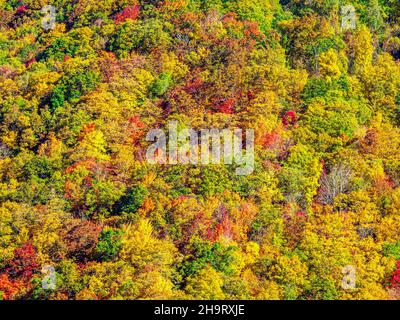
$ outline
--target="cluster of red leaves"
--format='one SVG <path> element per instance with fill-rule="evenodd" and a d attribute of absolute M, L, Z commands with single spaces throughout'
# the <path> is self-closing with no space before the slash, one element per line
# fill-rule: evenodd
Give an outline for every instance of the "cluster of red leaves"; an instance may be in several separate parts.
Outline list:
<path fill-rule="evenodd" d="M 125 8 L 122 12 L 117 14 L 115 17 L 115 22 L 118 23 L 116 24 L 125 22 L 127 19 L 136 20 L 138 16 L 140 11 L 140 7 L 139 5 L 135 5 L 133 6 L 129 6 Z"/>
<path fill-rule="evenodd" d="M 230 99 L 227 99 L 221 103 L 215 106 L 215 109 L 219 112 L 227 114 L 231 114 L 234 113 L 234 107 L 236 103 L 236 99 L 232 98 L 228 98 Z"/>
<path fill-rule="evenodd" d="M 23 246 L 14 250 L 14 259 L 9 263 L 9 267 L 7 268 L 8 274 L 14 278 L 20 278 L 24 280 L 30 279 L 35 271 L 37 271 L 39 266 L 38 267 L 36 251 L 34 247 L 31 243 L 25 243 Z"/>
<path fill-rule="evenodd" d="M 290 124 L 294 125 L 297 121 L 297 119 L 295 111 L 291 110 L 289 111 L 287 111 L 282 118 L 282 124 L 286 126 Z"/>
<path fill-rule="evenodd" d="M 393 275 L 391 280 L 391 284 L 393 288 L 400 288 L 400 261 L 397 261 L 397 268 Z"/>
<path fill-rule="evenodd" d="M 21 5 L 23 6 L 19 6 L 17 9 L 16 14 L 19 15 L 23 14 L 27 9 L 28 9 L 26 5 Z"/>
<path fill-rule="evenodd" d="M 34 273 L 39 271 L 39 265 L 37 262 L 37 255 L 36 250 L 32 244 L 28 242 L 22 246 L 14 250 L 14 258 L 6 263 L 5 273 L 0 274 L 0 298 L 7 300 L 12 299 L 17 292 L 23 287 L 29 286 L 29 284 Z"/>

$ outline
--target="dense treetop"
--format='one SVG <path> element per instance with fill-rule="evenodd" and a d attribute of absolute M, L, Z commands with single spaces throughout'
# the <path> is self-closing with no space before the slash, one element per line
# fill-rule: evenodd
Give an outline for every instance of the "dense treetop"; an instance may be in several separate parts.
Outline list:
<path fill-rule="evenodd" d="M 390 299 L 400 297 L 400 2 L 396 0 L 295 0 L 291 1 L 259 0 L 0 0 L 0 299 Z M 175 119 L 181 128 L 253 128 L 255 132 L 255 171 L 247 176 L 236 176 L 234 166 L 152 165 L 145 160 L 147 131 L 163 127 Z M 356 12 L 356 29 L 341 28 L 343 7 L 351 4 Z M 42 285 L 44 265 L 55 267 L 56 288 L 47 288 Z M 55 27 L 46 31 L 42 24 L 46 4 L 55 7 Z M 347 265 L 355 269 L 355 288 L 346 289 L 342 283 L 349 275 L 342 272 Z"/>

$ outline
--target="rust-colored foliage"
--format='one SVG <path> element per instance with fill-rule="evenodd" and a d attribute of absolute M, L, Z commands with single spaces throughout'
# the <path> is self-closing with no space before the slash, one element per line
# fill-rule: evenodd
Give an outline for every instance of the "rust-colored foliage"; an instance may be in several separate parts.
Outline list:
<path fill-rule="evenodd" d="M 369 129 L 366 134 L 361 144 L 362 148 L 365 153 L 372 153 L 376 145 L 378 138 L 379 138 L 378 135 L 377 131 L 374 129 Z"/>
<path fill-rule="evenodd" d="M 128 120 L 129 125 L 128 129 L 132 143 L 135 144 L 136 144 L 140 141 L 139 140 L 145 133 L 143 129 L 145 125 L 141 120 L 139 116 L 135 116 L 128 118 Z"/>
<path fill-rule="evenodd" d="M 90 260 L 97 243 L 99 235 L 101 231 L 101 226 L 90 221 L 84 220 L 75 220 L 68 224 L 65 229 L 66 229 L 62 237 L 63 241 L 66 246 L 68 251 L 67 256 L 82 261 Z"/>
<path fill-rule="evenodd" d="M 3 293 L 2 297 L 0 296 L 0 300 L 2 299 L 1 298 L 5 300 L 9 300 L 13 299 L 14 295 L 19 291 L 21 287 L 21 283 L 20 281 L 16 281 L 10 280 L 8 274 L 2 273 L 4 274 L 0 274 L 0 294 Z"/>
<path fill-rule="evenodd" d="M 292 248 L 294 247 L 302 240 L 305 226 L 305 224 L 307 221 L 307 215 L 303 212 L 299 211 L 292 215 L 286 215 L 285 218 L 285 227 L 284 231 L 285 237 L 287 240 L 287 245 Z"/>

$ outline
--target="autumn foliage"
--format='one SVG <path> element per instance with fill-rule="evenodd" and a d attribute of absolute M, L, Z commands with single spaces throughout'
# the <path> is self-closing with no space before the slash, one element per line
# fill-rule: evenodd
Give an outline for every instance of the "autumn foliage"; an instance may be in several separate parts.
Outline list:
<path fill-rule="evenodd" d="M 124 9 L 121 13 L 116 14 L 115 19 L 116 24 L 124 22 L 128 19 L 134 20 L 137 19 L 138 16 L 140 11 L 140 7 L 139 5 L 135 5 L 133 6 L 129 6 Z"/>
<path fill-rule="evenodd" d="M 346 1 L 356 9 L 356 28 L 343 31 L 340 1 L 199 0 L 135 1 L 52 0 L 56 13 L 53 28 L 43 28 L 42 1 L 1 0 L 0 5 L 0 299 L 130 300 L 139 299 L 231 299 L 343 300 L 400 299 L 400 68 L 399 1 Z M 250 175 L 236 175 L 240 160 L 230 164 L 165 164 L 162 160 L 170 152 L 159 145 L 150 157 L 157 163 L 147 161 L 150 129 L 164 132 L 168 141 L 169 123 L 177 123 L 177 130 L 254 129 L 254 169 Z M 345 286 L 343 268 L 355 270 L 355 288 Z M 48 288 L 41 283 L 51 269 L 55 271 L 56 285 Z M 253 154 L 243 152 L 243 161 Z M 196 148 L 185 153 L 195 156 Z"/>

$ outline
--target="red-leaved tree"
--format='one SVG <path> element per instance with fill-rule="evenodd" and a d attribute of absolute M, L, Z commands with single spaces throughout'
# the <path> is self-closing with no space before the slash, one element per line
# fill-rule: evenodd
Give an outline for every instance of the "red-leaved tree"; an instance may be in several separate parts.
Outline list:
<path fill-rule="evenodd" d="M 400 289 L 400 261 L 398 261 L 397 264 L 397 268 L 392 277 L 391 282 L 392 287 L 395 288 Z"/>
<path fill-rule="evenodd" d="M 32 244 L 28 242 L 21 247 L 14 250 L 14 256 L 13 260 L 9 263 L 9 267 L 7 269 L 9 275 L 13 278 L 19 278 L 23 280 L 29 280 L 32 276 L 34 272 L 38 270 L 38 267 L 36 250 Z"/>
<path fill-rule="evenodd" d="M 140 11 L 140 7 L 139 5 L 135 5 L 133 6 L 129 6 L 124 9 L 121 13 L 116 14 L 115 19 L 116 24 L 124 22 L 128 19 L 134 20 L 137 19 L 138 16 Z"/>
<path fill-rule="evenodd" d="M 288 126 L 286 125 L 292 124 L 292 125 L 296 123 L 297 121 L 296 112 L 292 110 L 288 111 L 287 111 L 282 118 L 282 121 L 283 125 Z"/>

